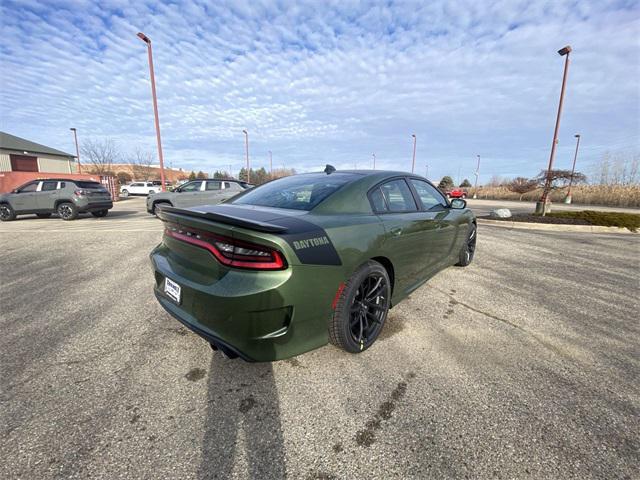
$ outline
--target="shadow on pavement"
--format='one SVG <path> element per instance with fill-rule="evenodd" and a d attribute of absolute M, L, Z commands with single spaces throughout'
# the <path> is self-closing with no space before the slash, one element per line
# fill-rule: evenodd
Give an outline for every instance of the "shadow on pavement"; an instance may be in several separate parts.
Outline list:
<path fill-rule="evenodd" d="M 198 472 L 198 479 L 226 479 L 232 476 L 235 463 L 246 464 L 248 478 L 256 479 L 285 478 L 286 474 L 284 443 L 280 419 L 279 399 L 271 363 L 246 363 L 241 360 L 226 360 L 218 354 L 214 354 L 211 361 L 208 380 L 207 408 L 200 466 Z M 245 477 L 243 466 L 239 476 Z M 246 461 L 238 460 L 242 455 Z"/>

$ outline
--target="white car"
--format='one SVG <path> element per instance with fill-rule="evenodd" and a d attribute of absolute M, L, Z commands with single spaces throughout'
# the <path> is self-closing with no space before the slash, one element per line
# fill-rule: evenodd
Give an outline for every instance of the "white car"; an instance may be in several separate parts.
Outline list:
<path fill-rule="evenodd" d="M 134 182 L 127 185 L 121 186 L 120 191 L 120 195 L 124 197 L 128 197 L 130 195 L 150 195 L 160 191 L 162 186 L 158 185 L 154 185 L 153 182 Z"/>

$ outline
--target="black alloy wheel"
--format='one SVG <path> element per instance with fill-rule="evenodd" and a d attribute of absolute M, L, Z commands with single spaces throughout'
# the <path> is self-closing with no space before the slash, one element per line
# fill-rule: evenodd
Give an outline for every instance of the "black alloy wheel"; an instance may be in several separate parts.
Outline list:
<path fill-rule="evenodd" d="M 387 311 L 388 299 L 385 295 L 387 290 L 386 279 L 378 273 L 372 273 L 361 283 L 357 290 L 350 309 L 350 331 L 352 340 L 360 346 L 360 351 L 369 345 L 371 340 L 377 338 L 379 331 L 381 328 Z"/>
<path fill-rule="evenodd" d="M 475 224 L 471 224 L 467 238 L 464 244 L 461 249 L 459 256 L 459 260 L 456 266 L 468 266 L 472 261 L 474 257 L 476 247 L 477 235 L 477 228 Z"/>
<path fill-rule="evenodd" d="M 360 267 L 346 283 L 339 297 L 329 330 L 330 341 L 335 345 L 351 353 L 358 353 L 367 349 L 376 341 L 384 325 L 390 305 L 391 289 L 388 273 L 382 265 L 374 261 L 370 261 Z"/>

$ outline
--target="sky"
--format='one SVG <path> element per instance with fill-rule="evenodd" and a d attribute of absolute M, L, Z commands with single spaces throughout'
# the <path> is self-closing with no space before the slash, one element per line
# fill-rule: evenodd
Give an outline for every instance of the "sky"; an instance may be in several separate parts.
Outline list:
<path fill-rule="evenodd" d="M 231 168 L 235 174 L 244 163 L 244 129 L 248 129 L 251 166 L 269 168 L 268 151 L 272 151 L 274 168 L 286 167 L 304 171 L 321 170 L 327 162 L 338 168 L 371 168 L 374 152 L 378 169 L 411 171 L 414 133 L 417 139 L 416 172 L 436 180 L 445 175 L 473 180 L 477 155 L 481 155 L 480 184 L 493 176 L 533 176 L 548 164 L 564 64 L 557 50 L 570 43 L 572 50 L 556 160 L 556 168 L 571 168 L 576 132 L 582 135 L 577 169 L 590 174 L 604 152 L 640 152 L 640 1 L 421 1 L 214 1 L 187 0 L 164 3 L 142 0 L 0 1 L 0 130 L 68 152 L 75 152 L 70 126 L 77 128 L 79 140 L 112 138 L 125 154 L 139 148 L 156 153 L 155 136 L 146 45 L 135 35 L 142 30 L 152 41 L 165 165 L 209 172 Z"/>

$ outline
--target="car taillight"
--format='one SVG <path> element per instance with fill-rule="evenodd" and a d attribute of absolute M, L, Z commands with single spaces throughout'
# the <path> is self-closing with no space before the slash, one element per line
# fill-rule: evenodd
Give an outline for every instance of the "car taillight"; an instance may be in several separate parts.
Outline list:
<path fill-rule="evenodd" d="M 268 247 L 234 239 L 227 237 L 174 224 L 169 224 L 165 229 L 165 235 L 208 250 L 221 263 L 228 266 L 245 269 L 266 270 L 280 270 L 286 268 L 286 262 L 283 255 L 277 250 Z"/>
<path fill-rule="evenodd" d="M 88 190 L 80 189 L 76 189 L 74 192 L 75 195 L 78 196 L 85 196 L 89 194 L 90 193 Z"/>

